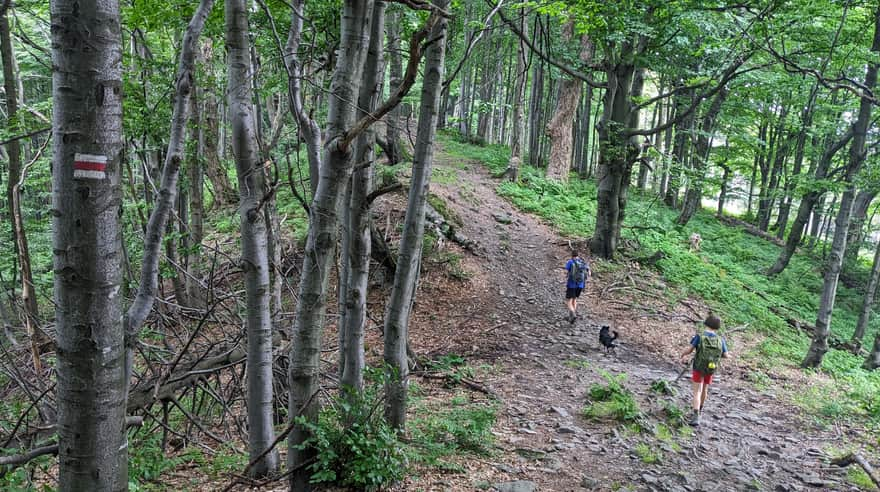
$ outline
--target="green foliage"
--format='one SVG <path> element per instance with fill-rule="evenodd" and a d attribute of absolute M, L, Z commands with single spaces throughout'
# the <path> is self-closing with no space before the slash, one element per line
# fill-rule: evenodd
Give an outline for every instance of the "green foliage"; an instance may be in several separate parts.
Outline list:
<path fill-rule="evenodd" d="M 595 383 L 588 388 L 588 402 L 583 411 L 587 418 L 597 420 L 611 419 L 627 424 L 635 424 L 640 427 L 643 422 L 644 416 L 632 392 L 623 386 L 627 374 L 612 375 L 604 371 L 600 371 L 607 383 L 603 384 Z"/>
<path fill-rule="evenodd" d="M 661 451 L 654 449 L 646 443 L 638 443 L 634 449 L 635 453 L 643 463 L 650 464 L 655 464 L 662 461 L 663 454 Z"/>
<path fill-rule="evenodd" d="M 510 158 L 510 150 L 507 146 L 501 145 L 485 145 L 477 146 L 467 141 L 465 137 L 457 132 L 452 130 L 443 130 L 437 133 L 437 140 L 440 144 L 447 155 L 467 161 L 477 161 L 482 163 L 488 167 L 490 171 L 497 174 L 503 172 L 506 168 Z"/>
<path fill-rule="evenodd" d="M 673 396 L 677 394 L 677 391 L 673 385 L 667 380 L 660 379 L 652 382 L 650 386 L 650 390 L 655 393 L 663 395 L 669 395 Z"/>
<path fill-rule="evenodd" d="M 876 489 L 876 486 L 869 476 L 861 467 L 855 466 L 850 466 L 847 470 L 847 479 L 848 481 L 862 490 L 872 490 Z"/>
<path fill-rule="evenodd" d="M 766 269 L 774 263 L 779 253 L 779 246 L 752 236 L 739 229 L 720 223 L 711 213 L 700 210 L 686 226 L 676 225 L 677 211 L 666 208 L 655 196 L 631 190 L 622 235 L 625 240 L 636 248 L 623 253 L 639 258 L 659 252 L 664 256 L 655 266 L 672 288 L 665 292 L 670 305 L 690 296 L 702 298 L 724 320 L 725 326 L 748 325 L 766 337 L 755 351 L 738 355 L 751 359 L 764 370 L 775 371 L 785 367 L 798 367 L 810 342 L 807 332 L 793 330 L 777 313 L 780 309 L 788 316 L 807 321 L 815 319 L 822 286 L 822 258 L 809 250 L 795 254 L 786 270 L 772 278 L 765 275 Z M 540 216 L 563 234 L 576 237 L 587 237 L 595 227 L 596 189 L 594 183 L 573 178 L 566 185 L 545 179 L 541 170 L 522 167 L 520 183 L 499 183 L 498 191 L 520 209 Z M 880 406 L 875 395 L 880 394 L 880 371 L 868 372 L 861 369 L 862 358 L 843 351 L 833 350 L 826 355 L 822 370 L 833 377 L 837 391 L 815 394 L 811 400 L 795 398 L 816 416 L 864 415 L 880 421 Z M 843 340 L 852 335 L 862 300 L 862 291 L 840 284 L 838 291 L 831 331 Z M 448 152 L 467 158 L 488 159 L 483 148 L 461 144 L 448 135 L 443 137 Z M 688 250 L 688 238 L 692 232 L 699 232 L 703 239 L 701 251 L 696 253 Z M 866 339 L 871 340 L 877 331 L 878 323 L 870 325 Z M 736 354 L 738 334 L 728 340 L 729 347 Z M 616 267 L 614 263 L 602 264 L 603 271 Z M 484 161 L 491 170 L 499 164 Z M 839 407 L 831 401 L 840 398 Z"/>
<path fill-rule="evenodd" d="M 299 447 L 303 449 L 313 448 L 317 454 L 316 461 L 309 466 L 312 483 L 334 483 L 362 490 L 376 490 L 387 484 L 400 480 L 404 476 L 406 463 L 402 445 L 398 440 L 396 431 L 386 424 L 382 416 L 378 385 L 370 385 L 360 394 L 336 398 L 333 403 L 322 410 L 317 423 L 310 422 L 302 416 L 296 418 L 312 435 Z"/>
<path fill-rule="evenodd" d="M 491 431 L 497 417 L 497 404 L 475 401 L 467 394 L 459 393 L 451 401 L 439 402 L 431 402 L 420 399 L 413 400 L 413 408 L 416 415 L 411 421 L 408 429 L 413 445 L 410 451 L 413 460 L 432 466 L 449 469 L 459 469 L 448 459 L 470 454 L 480 456 L 489 455 L 493 450 L 494 436 Z"/>
<path fill-rule="evenodd" d="M 142 436 L 138 435 L 132 436 L 129 454 L 129 485 L 135 490 L 144 490 L 147 482 L 156 480 L 165 472 L 174 468 L 184 461 L 179 457 L 171 458 L 167 457 L 161 446 L 162 432 L 157 432 Z"/>

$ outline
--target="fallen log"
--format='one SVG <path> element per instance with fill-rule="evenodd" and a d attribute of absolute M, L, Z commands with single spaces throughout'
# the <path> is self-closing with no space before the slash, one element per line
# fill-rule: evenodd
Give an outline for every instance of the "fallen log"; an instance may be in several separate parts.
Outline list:
<path fill-rule="evenodd" d="M 194 384 L 200 379 L 218 371 L 243 362 L 246 358 L 246 350 L 240 346 L 236 347 L 222 354 L 204 359 L 195 364 L 189 369 L 178 371 L 165 378 L 158 378 L 138 385 L 129 392 L 127 409 L 129 413 L 148 407 L 157 402 L 170 401 L 174 398 L 177 391 Z"/>
<path fill-rule="evenodd" d="M 749 234 L 769 241 L 781 247 L 785 245 L 784 241 L 778 238 L 774 235 L 761 230 L 750 223 L 731 217 L 721 215 L 723 216 L 716 216 L 718 220 L 731 226 L 738 227 L 742 229 Z"/>
<path fill-rule="evenodd" d="M 816 330 L 815 326 L 792 317 L 783 312 L 778 308 L 770 305 L 769 310 L 776 315 L 785 321 L 788 325 L 797 330 L 806 332 L 812 336 Z M 839 350 L 852 351 L 853 347 L 848 341 L 845 341 L 831 334 L 828 339 L 828 345 L 833 348 Z"/>
<path fill-rule="evenodd" d="M 426 204 L 426 220 L 438 233 L 472 253 L 477 254 L 477 242 L 468 238 L 459 232 L 454 224 L 451 223 L 433 207 L 429 204 Z"/>
<path fill-rule="evenodd" d="M 846 467 L 854 463 L 859 465 L 865 472 L 878 488 L 880 488 L 880 477 L 867 460 L 858 453 L 850 453 L 850 454 L 837 458 L 831 461 L 832 464 L 842 467 Z"/>

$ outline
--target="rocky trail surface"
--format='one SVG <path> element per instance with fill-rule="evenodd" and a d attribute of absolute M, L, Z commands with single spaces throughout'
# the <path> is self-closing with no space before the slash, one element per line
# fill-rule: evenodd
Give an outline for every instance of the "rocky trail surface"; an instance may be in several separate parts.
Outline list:
<path fill-rule="evenodd" d="M 846 481 L 847 470 L 829 465 L 828 446 L 844 446 L 851 428 L 819 428 L 781 397 L 778 385 L 794 381 L 755 385 L 754 368 L 734 357 L 717 377 L 699 428 L 670 424 L 669 409 L 689 410 L 690 384 L 687 374 L 672 386 L 679 390 L 673 395 L 656 393 L 651 386 L 656 381 L 673 381 L 681 368 L 676 359 L 706 311 L 697 300 L 688 299 L 672 304 L 664 299 L 665 284 L 656 275 L 633 266 L 596 262 L 594 278 L 580 300 L 580 318 L 572 325 L 565 319 L 563 265 L 569 254 L 568 242 L 534 217 L 520 212 L 494 192 L 498 184 L 481 165 L 453 162 L 441 154 L 437 169 L 446 179 L 432 185 L 432 192 L 443 199 L 448 214 L 460 217 L 461 233 L 475 242 L 472 254 L 465 254 L 474 273 L 471 283 L 476 301 L 467 306 L 449 306 L 452 319 L 458 310 L 469 309 L 466 320 L 484 319 L 484 323 L 461 323 L 462 341 L 450 341 L 449 350 L 467 354 L 469 364 L 488 363 L 495 369 L 479 380 L 501 399 L 495 431 L 499 452 L 479 462 L 465 475 L 448 474 L 419 484 L 413 490 L 473 490 L 489 488 L 504 492 L 602 490 L 710 491 L 723 490 L 860 490 Z M 636 397 L 643 431 L 617 421 L 587 419 L 583 412 L 591 385 L 625 374 L 622 385 Z M 620 333 L 619 348 L 607 355 L 598 340 L 599 327 L 605 323 Z M 756 342 L 744 334 L 731 334 L 732 352 L 743 351 Z"/>

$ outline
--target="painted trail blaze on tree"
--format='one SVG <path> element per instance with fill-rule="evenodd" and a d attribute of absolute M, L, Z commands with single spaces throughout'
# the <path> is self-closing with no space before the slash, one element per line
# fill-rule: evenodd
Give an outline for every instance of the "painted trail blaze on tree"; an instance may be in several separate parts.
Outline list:
<path fill-rule="evenodd" d="M 86 179 L 103 180 L 106 176 L 107 157 L 102 155 L 76 153 L 74 160 L 74 179 Z"/>

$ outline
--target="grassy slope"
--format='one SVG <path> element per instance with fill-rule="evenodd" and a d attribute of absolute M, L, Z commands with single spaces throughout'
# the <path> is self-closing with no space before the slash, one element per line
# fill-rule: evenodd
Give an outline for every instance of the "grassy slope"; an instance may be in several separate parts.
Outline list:
<path fill-rule="evenodd" d="M 779 252 L 778 246 L 718 222 L 709 212 L 701 211 L 684 227 L 674 225 L 678 212 L 666 207 L 652 195 L 631 191 L 622 235 L 627 242 L 638 247 L 625 253 L 640 258 L 661 250 L 666 256 L 656 264 L 664 278 L 678 288 L 668 295 L 701 297 L 721 315 L 730 326 L 747 323 L 766 338 L 754 353 L 746 354 L 766 370 L 798 366 L 810 343 L 806 333 L 793 331 L 781 318 L 770 311 L 770 307 L 781 308 L 793 317 L 813 323 L 822 286 L 821 259 L 802 253 L 796 254 L 787 269 L 775 278 L 769 278 L 761 272 L 773 263 Z M 526 167 L 521 170 L 519 183 L 501 183 L 499 192 L 522 210 L 539 215 L 565 235 L 588 238 L 595 225 L 596 191 L 594 182 L 575 179 L 565 186 L 544 179 L 541 171 Z M 880 422 L 880 371 L 870 373 L 861 369 L 862 359 L 847 352 L 832 350 L 826 356 L 823 370 L 831 377 L 830 384 L 798 391 L 797 401 L 820 416 L 838 418 L 863 415 Z M 509 154 L 508 148 L 501 146 L 475 146 L 459 141 L 453 134 L 443 134 L 439 137 L 446 153 L 458 158 L 481 161 L 494 172 L 504 171 Z M 852 334 L 862 301 L 861 292 L 840 285 L 832 323 L 833 332 L 846 340 Z M 703 236 L 702 251 L 696 254 L 688 251 L 688 237 L 696 230 Z M 873 341 L 879 320 L 869 326 L 867 342 Z"/>

